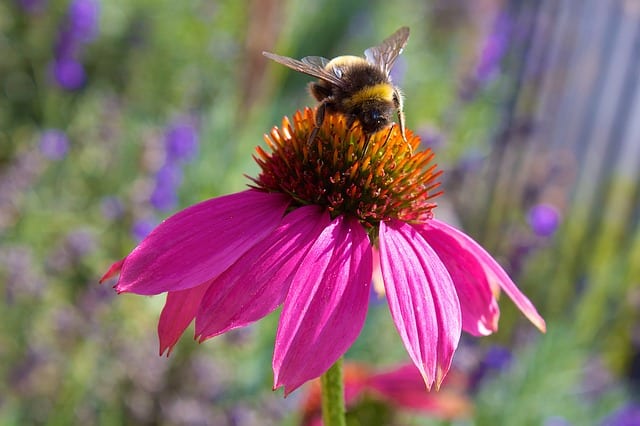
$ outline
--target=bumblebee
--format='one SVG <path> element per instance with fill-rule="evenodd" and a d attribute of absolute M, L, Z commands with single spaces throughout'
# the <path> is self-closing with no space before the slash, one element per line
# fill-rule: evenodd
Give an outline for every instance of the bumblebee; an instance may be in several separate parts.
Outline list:
<path fill-rule="evenodd" d="M 316 123 L 309 139 L 309 144 L 314 140 L 327 112 L 345 115 L 348 129 L 357 121 L 361 124 L 362 129 L 367 138 L 390 125 L 394 114 L 397 113 L 400 131 L 405 142 L 405 120 L 403 110 L 403 99 L 400 90 L 392 84 L 390 76 L 391 68 L 405 46 L 409 36 L 409 28 L 402 27 L 378 45 L 365 50 L 364 57 L 352 56 L 340 56 L 330 60 L 319 56 L 308 56 L 298 60 L 268 52 L 262 52 L 266 57 L 299 72 L 318 78 L 319 80 L 309 84 L 310 93 L 320 102 L 316 114 Z"/>

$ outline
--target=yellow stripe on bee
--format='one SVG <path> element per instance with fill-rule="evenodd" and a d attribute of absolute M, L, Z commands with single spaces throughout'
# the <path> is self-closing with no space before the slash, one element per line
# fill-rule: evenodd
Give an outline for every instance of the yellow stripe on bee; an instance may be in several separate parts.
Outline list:
<path fill-rule="evenodd" d="M 357 56 L 347 55 L 339 56 L 334 58 L 329 61 L 325 68 L 326 70 L 330 69 L 334 67 L 346 67 L 364 63 L 365 64 L 369 63 L 365 59 Z"/>
<path fill-rule="evenodd" d="M 345 100 L 345 106 L 350 107 L 371 100 L 378 100 L 392 102 L 393 100 L 393 87 L 388 83 L 380 83 L 375 85 L 367 86 L 357 91 Z"/>

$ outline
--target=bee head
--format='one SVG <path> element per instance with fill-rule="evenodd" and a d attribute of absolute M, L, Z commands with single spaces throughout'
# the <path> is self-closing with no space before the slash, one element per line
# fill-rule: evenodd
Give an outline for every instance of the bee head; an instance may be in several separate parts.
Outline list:
<path fill-rule="evenodd" d="M 393 105 L 385 102 L 375 102 L 365 106 L 358 116 L 360 122 L 363 130 L 366 134 L 372 134 L 377 132 L 388 126 L 392 119 L 395 109 Z"/>

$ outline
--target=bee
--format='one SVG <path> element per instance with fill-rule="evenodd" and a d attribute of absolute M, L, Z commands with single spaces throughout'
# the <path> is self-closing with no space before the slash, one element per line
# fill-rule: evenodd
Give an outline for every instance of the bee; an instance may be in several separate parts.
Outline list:
<path fill-rule="evenodd" d="M 346 118 L 347 127 L 351 128 L 355 122 L 359 122 L 368 141 L 370 136 L 392 124 L 393 114 L 397 113 L 401 135 L 405 142 L 405 119 L 403 109 L 403 98 L 400 89 L 392 84 L 390 73 L 392 66 L 406 45 L 409 35 L 409 28 L 401 27 L 379 45 L 365 49 L 364 57 L 345 55 L 330 60 L 319 56 L 308 56 L 298 60 L 268 52 L 262 52 L 266 57 L 299 72 L 318 78 L 318 80 L 309 84 L 310 93 L 320 102 L 316 114 L 316 123 L 309 139 L 310 144 L 315 138 L 327 112 L 343 114 Z"/>

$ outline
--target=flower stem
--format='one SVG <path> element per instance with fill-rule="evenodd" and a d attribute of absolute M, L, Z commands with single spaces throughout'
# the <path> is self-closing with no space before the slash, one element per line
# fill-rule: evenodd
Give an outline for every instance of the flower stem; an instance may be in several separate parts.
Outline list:
<path fill-rule="evenodd" d="M 345 416 L 344 393 L 344 389 L 342 365 L 342 357 L 321 376 L 322 394 L 322 414 L 324 426 L 346 426 Z"/>

